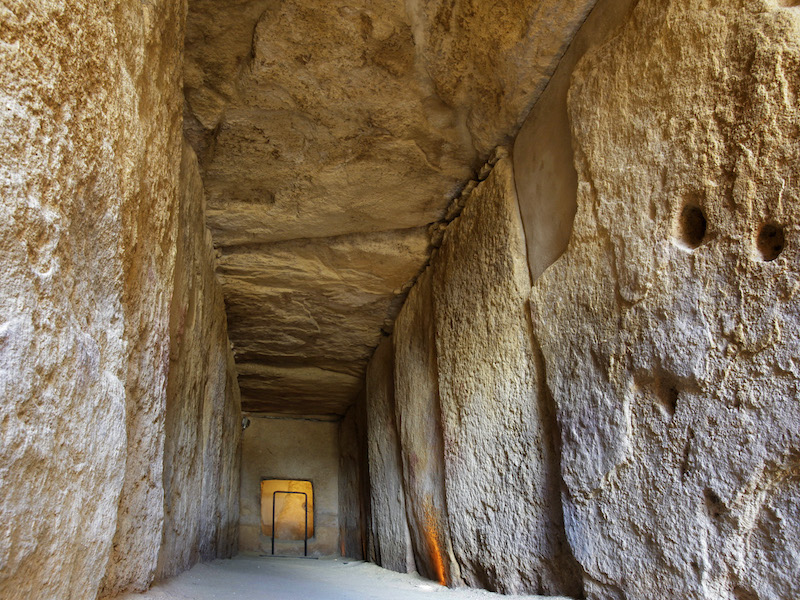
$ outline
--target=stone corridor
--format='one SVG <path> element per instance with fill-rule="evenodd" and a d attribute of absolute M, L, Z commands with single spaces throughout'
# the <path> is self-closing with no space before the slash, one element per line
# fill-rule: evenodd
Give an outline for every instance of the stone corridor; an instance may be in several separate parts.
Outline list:
<path fill-rule="evenodd" d="M 97 600 L 131 598 L 493 598 L 489 593 L 592 600 L 798 600 L 800 586 L 800 2 L 786 0 L 0 0 L 0 600 Z"/>

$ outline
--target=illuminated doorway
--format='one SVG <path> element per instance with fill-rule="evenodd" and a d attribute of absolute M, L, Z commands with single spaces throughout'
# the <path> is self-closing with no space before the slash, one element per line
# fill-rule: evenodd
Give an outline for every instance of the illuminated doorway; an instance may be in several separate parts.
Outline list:
<path fill-rule="evenodd" d="M 273 537 L 273 514 L 275 524 L 274 539 L 283 541 L 290 540 L 301 540 L 314 537 L 313 487 L 311 481 L 273 479 L 261 480 L 261 528 L 264 535 Z M 306 537 L 306 517 L 307 519 L 307 538 Z"/>

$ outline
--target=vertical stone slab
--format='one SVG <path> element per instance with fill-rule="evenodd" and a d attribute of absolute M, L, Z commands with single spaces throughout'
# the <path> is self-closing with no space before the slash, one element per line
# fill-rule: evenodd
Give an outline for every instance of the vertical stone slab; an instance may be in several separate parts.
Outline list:
<path fill-rule="evenodd" d="M 459 568 L 454 559 L 450 539 L 444 484 L 445 478 L 443 440 L 437 372 L 432 289 L 432 269 L 428 268 L 417 280 L 396 320 L 392 337 L 394 344 L 394 387 L 396 420 L 402 456 L 406 509 L 417 569 L 420 574 L 446 585 L 460 582 Z"/>
<path fill-rule="evenodd" d="M 227 334 L 224 300 L 214 272 L 215 258 L 210 236 L 205 224 L 205 200 L 196 157 L 188 144 L 184 144 L 181 174 L 181 203 L 179 219 L 179 237 L 170 322 L 170 363 L 165 414 L 164 485 L 165 509 L 162 545 L 159 554 L 157 577 L 167 578 L 187 569 L 199 560 L 231 556 L 237 546 L 238 532 L 239 456 L 241 429 L 238 386 Z"/>
<path fill-rule="evenodd" d="M 415 566 L 406 516 L 401 456 L 395 421 L 394 392 L 394 359 L 391 339 L 384 338 L 375 351 L 367 369 L 366 386 L 366 404 L 371 506 L 371 517 L 375 559 L 378 565 L 399 572 L 412 572 Z"/>
<path fill-rule="evenodd" d="M 552 430 L 540 402 L 526 301 L 530 285 L 524 238 L 518 210 L 510 158 L 502 158 L 469 198 L 461 216 L 449 226 L 440 250 L 433 263 L 433 285 L 440 392 L 443 422 L 446 492 L 453 548 L 465 583 L 506 593 L 571 593 L 579 591 L 563 538 L 557 465 Z"/>
<path fill-rule="evenodd" d="M 119 571 L 121 585 L 150 583 L 161 538 L 163 414 L 169 342 L 168 325 L 175 243 L 182 98 L 180 81 L 183 5 L 179 2 L 10 1 L 0 8 L 0 147 L 0 248 L 0 515 L 0 598 L 94 598 L 106 570 L 116 529 L 120 545 L 130 550 L 133 561 Z"/>
<path fill-rule="evenodd" d="M 578 180 L 575 168 L 567 101 L 571 78 L 576 64 L 587 51 L 600 46 L 617 32 L 638 0 L 598 0 L 588 17 L 572 40 L 547 86 L 528 115 L 514 142 L 513 158 L 515 182 L 526 237 L 528 258 L 532 277 L 534 281 L 566 250 L 571 235 L 576 206 Z"/>
<path fill-rule="evenodd" d="M 185 7 L 179 0 L 158 0 L 149 4 L 125 0 L 114 7 L 116 41 L 119 46 L 123 114 L 117 126 L 124 141 L 120 173 L 122 192 L 128 200 L 120 213 L 125 282 L 123 297 L 124 331 L 128 352 L 125 377 L 128 451 L 111 558 L 101 592 L 102 597 L 146 589 L 154 578 L 162 536 L 164 510 L 163 465 L 165 405 L 169 356 L 169 317 L 178 226 L 182 128 L 182 40 L 184 31 Z"/>
<path fill-rule="evenodd" d="M 577 67 L 569 97 L 578 179 L 578 201 L 574 232 L 567 252 L 536 282 L 531 300 L 535 327 L 546 362 L 548 383 L 556 400 L 563 445 L 562 462 L 567 536 L 585 572 L 586 596 L 593 599 L 794 598 L 800 596 L 798 579 L 800 478 L 799 319 L 800 150 L 798 139 L 800 76 L 800 9 L 792 2 L 641 0 L 618 37 L 587 54 Z"/>
<path fill-rule="evenodd" d="M 367 558 L 367 532 L 369 493 L 368 476 L 366 418 L 365 409 L 365 395 L 362 391 L 354 405 L 346 413 L 339 426 L 339 496 L 340 548 L 342 556 L 363 560 Z"/>
<path fill-rule="evenodd" d="M 74 586 L 85 588 L 90 596 L 96 593 L 110 552 L 126 454 L 124 367 L 125 359 L 122 312 L 123 274 L 119 213 L 123 202 L 114 147 L 121 140 L 110 125 L 120 117 L 120 108 L 113 99 L 105 103 L 88 101 L 92 97 L 112 98 L 119 76 L 111 11 L 100 4 L 60 8 L 56 2 L 4 3 L 0 39 L 0 147 L 0 294 L 2 345 L 0 349 L 0 596 L 4 598 L 69 597 Z M 83 34 L 77 41 L 65 30 L 64 23 Z M 61 64 L 78 63 L 73 71 L 64 72 Z M 79 55 L 94 56 L 93 62 L 77 61 Z"/>

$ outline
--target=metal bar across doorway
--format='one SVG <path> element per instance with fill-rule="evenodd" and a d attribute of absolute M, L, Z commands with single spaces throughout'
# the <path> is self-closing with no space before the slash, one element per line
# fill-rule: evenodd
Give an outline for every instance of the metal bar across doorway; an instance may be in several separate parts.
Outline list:
<path fill-rule="evenodd" d="M 304 543 L 304 556 L 307 557 L 308 525 L 308 495 L 306 492 L 288 491 L 278 491 L 273 492 L 272 519 L 272 555 L 274 555 L 275 547 L 275 516 L 276 494 L 294 494 L 303 495 L 305 499 L 304 505 L 305 513 L 304 511 L 305 520 Z"/>

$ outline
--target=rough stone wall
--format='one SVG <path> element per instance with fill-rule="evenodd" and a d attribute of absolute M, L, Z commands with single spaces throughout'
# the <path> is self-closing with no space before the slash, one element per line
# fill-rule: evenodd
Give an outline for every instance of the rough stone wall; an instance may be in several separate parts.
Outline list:
<path fill-rule="evenodd" d="M 147 552 L 137 558 L 144 573 L 152 572 L 161 519 L 150 513 L 150 499 L 161 505 L 161 472 L 157 456 L 163 441 L 157 421 L 164 394 L 167 366 L 169 293 L 171 289 L 180 142 L 180 46 L 163 41 L 181 39 L 182 5 L 171 2 L 123 2 L 113 5 L 92 1 L 3 2 L 0 32 L 0 116 L 2 209 L 0 302 L 2 306 L 0 478 L 0 512 L 4 517 L 0 546 L 0 595 L 5 598 L 50 597 L 95 597 L 111 553 L 123 481 L 128 481 L 119 521 L 120 540 L 126 537 L 126 519 L 141 507 Z M 157 423 L 139 442 L 137 409 Z M 134 471 L 143 479 L 140 486 L 131 485 Z M 133 541 L 131 551 L 137 554 L 142 547 Z M 117 571 L 127 581 L 137 577 Z"/>
<path fill-rule="evenodd" d="M 581 574 L 566 542 L 561 509 L 558 443 L 551 397 L 544 393 L 541 360 L 533 348 L 527 300 L 531 283 L 514 182 L 512 161 L 501 151 L 495 165 L 484 170 L 485 181 L 474 185 L 453 208 L 455 219 L 449 224 L 428 269 L 417 279 L 399 316 L 392 336 L 394 356 L 386 343 L 379 347 L 369 366 L 367 390 L 370 448 L 370 471 L 376 543 L 383 557 L 382 529 L 394 531 L 395 542 L 408 526 L 419 572 L 450 585 L 482 587 L 508 593 L 581 594 Z M 402 460 L 396 462 L 397 445 Z"/>
<path fill-rule="evenodd" d="M 538 392 L 538 374 L 534 359 L 526 300 L 531 287 L 524 238 L 516 197 L 511 160 L 503 157 L 494 167 L 489 177 L 472 192 L 460 217 L 447 228 L 442 246 L 433 261 L 433 299 L 444 448 L 445 486 L 453 549 L 465 583 L 507 593 L 576 594 L 580 591 L 565 542 L 559 501 L 558 462 L 550 423 Z"/>
<path fill-rule="evenodd" d="M 163 483 L 164 414 L 169 355 L 169 311 L 177 236 L 182 129 L 182 47 L 185 11 L 182 1 L 161 0 L 149 3 L 121 2 L 115 10 L 115 43 L 119 49 L 123 76 L 119 83 L 127 105 L 121 121 L 116 122 L 125 156 L 120 174 L 120 193 L 125 199 L 120 212 L 124 278 L 123 294 L 124 336 L 127 346 L 125 381 L 128 451 L 112 552 L 101 595 L 113 595 L 125 590 L 144 590 L 154 577 L 162 533 L 164 496 Z"/>
<path fill-rule="evenodd" d="M 798 598 L 800 470 L 800 405 L 798 401 L 798 243 L 800 208 L 797 94 L 800 86 L 800 11 L 795 2 L 723 0 L 641 0 L 619 36 L 586 54 L 573 76 L 569 107 L 578 183 L 574 231 L 567 252 L 536 281 L 531 298 L 535 329 L 546 364 L 548 385 L 557 403 L 562 445 L 566 533 L 583 570 L 587 596 L 593 599 L 676 598 L 740 600 Z"/>
<path fill-rule="evenodd" d="M 0 9 L 0 146 L 1 231 L 0 290 L 2 344 L 0 348 L 0 515 L 0 597 L 94 598 L 147 587 L 154 577 L 162 536 L 165 503 L 163 475 L 167 389 L 176 242 L 186 231 L 179 217 L 181 148 L 183 1 L 101 2 L 37 0 L 33 2 L 5 2 Z M 234 398 L 205 436 L 219 441 L 212 450 L 223 454 L 236 446 L 239 419 Z M 236 385 L 219 369 L 208 377 L 209 393 L 219 398 Z M 223 467 L 209 478 L 205 493 L 217 497 L 218 479 L 235 480 L 236 472 Z M 201 549 L 231 547 L 231 535 L 214 532 Z M 224 354 L 209 359 L 230 370 Z"/>
<path fill-rule="evenodd" d="M 366 397 L 363 391 L 339 424 L 339 534 L 341 555 L 364 561 L 368 556 L 368 524 L 370 519 L 369 508 L 369 476 L 366 419 Z"/>
<path fill-rule="evenodd" d="M 214 273 L 215 258 L 210 236 L 205 226 L 203 188 L 194 152 L 188 145 L 184 145 L 181 172 L 180 236 L 176 259 L 175 281 L 170 316 L 170 364 L 166 403 L 164 465 L 165 508 L 162 545 L 160 549 L 157 577 L 164 578 L 177 574 L 200 560 L 231 556 L 237 550 L 238 536 L 241 415 L 233 358 L 226 331 L 226 319 L 222 294 Z"/>
<path fill-rule="evenodd" d="M 366 395 L 367 428 L 371 508 L 371 527 L 374 555 L 370 557 L 385 568 L 400 572 L 411 572 L 415 570 L 414 556 L 407 522 L 401 456 L 395 421 L 394 390 L 394 362 L 392 344 L 390 338 L 384 338 L 376 350 L 367 368 Z"/>
<path fill-rule="evenodd" d="M 331 420 L 304 419 L 261 415 L 247 412 L 250 424 L 242 435 L 242 457 L 240 527 L 240 550 L 269 554 L 271 550 L 271 536 L 263 535 L 261 524 L 261 480 L 266 479 L 310 480 L 313 486 L 314 536 L 308 542 L 309 556 L 336 556 L 340 554 L 339 537 L 339 482 L 338 477 L 339 457 L 338 422 Z M 275 554 L 303 556 L 302 535 L 300 541 L 275 541 Z"/>
<path fill-rule="evenodd" d="M 453 556 L 445 493 L 445 474 L 442 423 L 438 386 L 432 287 L 432 269 L 428 268 L 418 279 L 408 296 L 395 324 L 393 333 L 395 373 L 394 390 L 397 431 L 401 449 L 406 510 L 417 570 L 422 575 L 445 584 L 461 582 L 458 565 Z"/>

